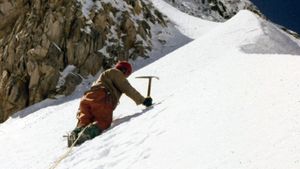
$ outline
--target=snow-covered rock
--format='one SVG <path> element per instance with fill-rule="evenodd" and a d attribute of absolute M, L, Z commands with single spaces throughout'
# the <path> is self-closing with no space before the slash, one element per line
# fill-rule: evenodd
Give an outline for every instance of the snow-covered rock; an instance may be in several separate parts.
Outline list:
<path fill-rule="evenodd" d="M 246 9 L 256 13 L 263 17 L 263 15 L 251 1 L 247 0 L 164 0 L 173 6 L 184 12 L 197 17 L 207 20 L 222 22 L 227 20 L 233 16 L 241 10 Z"/>

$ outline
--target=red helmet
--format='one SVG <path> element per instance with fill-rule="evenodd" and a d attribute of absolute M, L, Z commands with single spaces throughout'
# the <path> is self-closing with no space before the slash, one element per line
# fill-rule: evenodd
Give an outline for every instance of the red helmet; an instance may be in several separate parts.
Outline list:
<path fill-rule="evenodd" d="M 130 63 L 126 61 L 119 61 L 115 66 L 115 68 L 123 72 L 126 77 L 128 77 L 132 72 L 132 67 Z"/>

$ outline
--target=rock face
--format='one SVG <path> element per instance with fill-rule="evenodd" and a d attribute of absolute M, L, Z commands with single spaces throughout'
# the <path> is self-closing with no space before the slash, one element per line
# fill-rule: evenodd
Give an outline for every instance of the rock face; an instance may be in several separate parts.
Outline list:
<path fill-rule="evenodd" d="M 0 114 L 0 122 L 4 121 L 13 113 L 46 98 L 59 94 L 69 94 L 74 90 L 76 85 L 81 82 L 81 78 L 90 74 L 95 75 L 99 70 L 108 68 L 118 60 L 123 60 L 134 59 L 138 57 L 147 57 L 147 52 L 151 51 L 151 26 L 156 24 L 165 25 L 165 21 L 162 15 L 152 7 L 150 3 L 145 0 L 75 0 L 66 1 L 52 0 L 22 0 L 16 1 L 4 0 L 0 0 Z M 62 75 L 62 73 L 69 65 L 73 65 L 73 69 L 69 73 L 69 75 Z M 63 84 L 59 83 L 64 76 Z"/>

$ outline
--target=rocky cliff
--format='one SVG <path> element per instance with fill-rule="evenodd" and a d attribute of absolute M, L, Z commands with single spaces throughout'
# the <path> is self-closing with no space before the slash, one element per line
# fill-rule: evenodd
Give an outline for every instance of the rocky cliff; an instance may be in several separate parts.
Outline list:
<path fill-rule="evenodd" d="M 165 21 L 161 13 L 153 8 L 150 3 L 145 0 L 72 0 L 68 1 L 52 0 L 22 0 L 16 1 L 4 0 L 0 0 L 0 111 L 0 122 L 2 122 L 15 112 L 44 99 L 59 94 L 69 94 L 74 90 L 75 86 L 81 82 L 81 78 L 90 74 L 94 75 L 102 69 L 108 68 L 118 60 L 123 60 L 134 59 L 138 57 L 147 57 L 147 53 L 151 50 L 151 27 L 156 24 L 165 25 Z M 73 65 L 70 73 L 61 81 L 62 73 L 69 65 Z"/>

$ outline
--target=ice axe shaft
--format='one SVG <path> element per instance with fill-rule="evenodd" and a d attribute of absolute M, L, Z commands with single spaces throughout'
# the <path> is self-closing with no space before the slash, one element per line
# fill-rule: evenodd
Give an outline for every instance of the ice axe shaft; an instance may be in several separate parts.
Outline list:
<path fill-rule="evenodd" d="M 152 78 L 158 79 L 158 80 L 160 79 L 156 76 L 139 76 L 135 78 L 141 78 L 148 79 L 148 84 L 147 97 L 150 97 L 151 90 Z"/>

